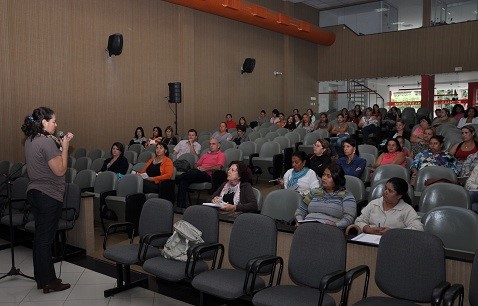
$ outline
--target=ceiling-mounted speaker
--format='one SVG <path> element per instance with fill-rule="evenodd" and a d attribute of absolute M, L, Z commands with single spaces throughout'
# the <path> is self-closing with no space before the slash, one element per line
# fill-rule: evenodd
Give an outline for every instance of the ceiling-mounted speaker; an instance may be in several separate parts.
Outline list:
<path fill-rule="evenodd" d="M 109 56 L 115 55 L 117 56 L 121 54 L 122 53 L 123 43 L 123 38 L 122 34 L 117 33 L 109 36 L 107 49 L 109 53 Z"/>
<path fill-rule="evenodd" d="M 256 61 L 254 58 L 246 58 L 244 61 L 243 65 L 241 69 L 241 74 L 246 73 L 252 73 L 254 69 Z"/>

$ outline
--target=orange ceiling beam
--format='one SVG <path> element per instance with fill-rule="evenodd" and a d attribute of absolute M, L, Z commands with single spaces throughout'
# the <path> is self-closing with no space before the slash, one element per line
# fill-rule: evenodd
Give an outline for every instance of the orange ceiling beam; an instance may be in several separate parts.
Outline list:
<path fill-rule="evenodd" d="M 332 45 L 335 41 L 335 34 L 309 23 L 295 19 L 287 15 L 270 10 L 264 7 L 252 4 L 239 0 L 165 0 L 165 1 L 176 4 L 224 17 L 256 26 L 302 39 L 307 41 L 326 46 Z"/>

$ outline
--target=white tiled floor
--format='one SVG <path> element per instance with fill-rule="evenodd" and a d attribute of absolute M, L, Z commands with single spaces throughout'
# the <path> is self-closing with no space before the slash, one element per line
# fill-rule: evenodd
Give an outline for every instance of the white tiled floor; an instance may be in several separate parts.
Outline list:
<path fill-rule="evenodd" d="M 183 305 L 190 305 L 143 288 L 135 288 L 108 298 L 103 298 L 103 290 L 115 287 L 115 279 L 67 262 L 62 263 L 60 276 L 60 263 L 55 264 L 56 274 L 65 282 L 70 283 L 72 287 L 68 290 L 43 294 L 42 290 L 36 290 L 36 283 L 32 280 L 18 276 L 10 276 L 0 280 L 0 306 L 15 305 L 36 305 L 55 306 L 59 305 L 72 306 L 86 306 L 105 306 L 140 305 L 185 306 Z M 21 246 L 15 247 L 15 264 L 24 274 L 33 276 L 32 254 L 32 250 Z M 0 251 L 0 273 L 5 273 L 10 271 L 11 265 L 10 249 Z M 0 239 L 0 244 L 9 243 Z"/>

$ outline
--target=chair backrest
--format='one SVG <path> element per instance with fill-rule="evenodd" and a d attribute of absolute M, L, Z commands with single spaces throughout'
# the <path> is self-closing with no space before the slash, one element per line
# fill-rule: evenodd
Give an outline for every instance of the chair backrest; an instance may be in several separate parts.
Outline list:
<path fill-rule="evenodd" d="M 87 156 L 87 152 L 88 152 L 86 148 L 77 148 L 74 153 L 74 157 L 77 159 L 81 157 L 85 157 Z"/>
<path fill-rule="evenodd" d="M 465 208 L 470 210 L 470 199 L 468 191 L 463 187 L 459 185 L 447 183 L 435 183 L 425 188 L 420 197 L 420 200 L 418 206 L 418 212 L 426 213 L 434 208 L 442 206 L 452 206 Z"/>
<path fill-rule="evenodd" d="M 242 151 L 239 149 L 234 148 L 230 148 L 223 152 L 226 158 L 226 167 L 229 167 L 229 164 L 233 161 L 242 161 L 243 157 Z"/>
<path fill-rule="evenodd" d="M 312 133 L 316 133 L 320 139 L 324 139 L 329 137 L 329 134 L 328 130 L 324 129 L 320 129 L 316 130 Z"/>
<path fill-rule="evenodd" d="M 265 143 L 264 143 L 261 148 L 259 154 L 260 157 L 272 157 L 277 154 L 280 154 L 281 150 L 279 143 L 270 141 Z"/>
<path fill-rule="evenodd" d="M 195 164 L 196 163 L 198 159 L 197 155 L 190 153 L 185 153 L 181 155 L 176 159 L 181 160 L 187 160 L 191 167 L 192 168 L 194 168 Z"/>
<path fill-rule="evenodd" d="M 474 253 L 478 248 L 478 215 L 472 210 L 460 207 L 448 206 L 441 206 L 433 209 L 423 216 L 424 230 L 440 238 L 443 242 L 445 248 L 450 249 Z"/>
<path fill-rule="evenodd" d="M 343 233 L 339 228 L 315 222 L 308 222 L 300 225 L 295 231 L 292 240 L 288 264 L 289 275 L 294 282 L 315 288 L 319 288 L 320 281 L 326 274 L 341 270 L 345 270 L 346 264 L 347 245 L 345 237 Z M 337 289 L 342 286 L 341 282 L 335 282 L 333 288 Z"/>
<path fill-rule="evenodd" d="M 427 107 L 421 107 L 417 110 L 416 115 L 416 117 L 419 118 L 423 116 L 431 117 L 430 116 L 430 115 L 432 111 Z"/>
<path fill-rule="evenodd" d="M 363 152 L 365 153 L 360 152 L 360 157 L 366 160 L 366 165 L 370 168 L 375 164 L 376 158 L 373 154 L 367 153 Z"/>
<path fill-rule="evenodd" d="M 375 158 L 376 160 L 378 156 L 378 148 L 372 145 L 366 144 L 360 144 L 362 145 L 358 145 L 358 148 L 359 154 L 366 153 L 372 154 Z"/>
<path fill-rule="evenodd" d="M 68 183 L 73 183 L 77 173 L 76 169 L 70 167 L 68 168 L 67 169 L 65 175 L 65 182 Z"/>
<path fill-rule="evenodd" d="M 295 132 L 299 134 L 300 136 L 300 141 L 302 141 L 307 133 L 307 130 L 304 128 L 298 127 L 300 128 L 296 128 L 293 132 Z"/>
<path fill-rule="evenodd" d="M 98 158 L 94 160 L 93 160 L 90 166 L 90 169 L 96 172 L 99 172 L 104 164 L 105 158 Z"/>
<path fill-rule="evenodd" d="M 462 142 L 463 141 L 460 135 L 447 135 L 444 140 L 443 150 L 448 150 L 454 145 Z"/>
<path fill-rule="evenodd" d="M 424 303 L 431 301 L 433 288 L 446 279 L 445 272 L 445 255 L 442 241 L 437 237 L 429 233 L 425 232 L 406 229 L 391 229 L 384 234 L 381 238 L 377 253 L 375 280 L 378 287 L 385 293 L 393 297 L 413 301 Z M 415 281 L 410 281 L 410 275 L 413 275 Z"/>
<path fill-rule="evenodd" d="M 138 233 L 140 237 L 143 237 L 147 234 L 154 233 L 168 232 L 172 233 L 173 227 L 173 221 L 174 215 L 173 204 L 169 201 L 165 199 L 157 198 L 151 198 L 146 201 L 143 206 L 140 215 Z M 168 238 L 163 238 L 153 244 L 156 246 L 163 246 Z"/>
<path fill-rule="evenodd" d="M 265 122 L 261 124 L 260 127 L 261 128 L 267 128 L 273 125 L 272 124 L 271 122 Z"/>
<path fill-rule="evenodd" d="M 277 231 L 276 225 L 274 220 L 266 216 L 252 213 L 244 213 L 237 217 L 233 225 L 230 236 L 228 252 L 229 261 L 234 268 L 244 270 L 250 259 L 268 255 L 274 256 L 276 253 Z"/>
<path fill-rule="evenodd" d="M 77 173 L 73 183 L 78 186 L 83 191 L 84 189 L 91 188 L 95 186 L 96 174 L 96 172 L 90 169 L 84 169 Z"/>
<path fill-rule="evenodd" d="M 8 174 L 11 180 L 14 180 L 20 177 L 26 176 L 25 175 L 27 170 L 25 169 L 27 168 L 24 163 L 20 162 L 16 162 L 18 163 L 14 163 L 10 169 L 10 171 Z"/>
<path fill-rule="evenodd" d="M 286 134 L 290 131 L 286 128 L 280 128 L 275 131 L 281 136 L 285 136 L 285 134 Z"/>
<path fill-rule="evenodd" d="M 410 107 L 407 107 L 403 109 L 401 116 L 401 118 L 405 121 L 406 125 L 415 124 L 416 118 L 416 112 L 414 108 Z"/>
<path fill-rule="evenodd" d="M 245 156 L 249 156 L 252 154 L 257 153 L 256 148 L 257 146 L 255 142 L 251 141 L 247 141 L 242 143 L 241 143 L 238 148 L 243 152 L 243 157 Z"/>
<path fill-rule="evenodd" d="M 137 160 L 137 156 L 138 156 L 137 152 L 128 150 L 124 152 L 125 159 L 126 158 L 130 164 L 136 164 Z"/>
<path fill-rule="evenodd" d="M 264 137 L 271 141 L 275 138 L 279 136 L 280 135 L 276 132 L 275 131 L 271 132 L 268 132 Z"/>
<path fill-rule="evenodd" d="M 372 184 L 377 181 L 384 179 L 388 179 L 394 177 L 402 178 L 403 179 L 408 182 L 410 178 L 409 177 L 409 170 L 404 167 L 400 165 L 394 164 L 385 164 L 387 165 L 382 165 L 380 166 L 374 171 L 373 176 L 371 180 L 371 184 Z"/>
<path fill-rule="evenodd" d="M 71 183 L 67 183 L 65 187 L 65 193 L 64 197 L 63 206 L 64 211 L 62 213 L 61 219 L 68 221 L 73 221 L 78 219 L 80 213 L 81 201 L 81 190 L 79 186 Z"/>
<path fill-rule="evenodd" d="M 145 151 L 155 153 L 156 147 L 155 145 L 151 145 L 147 147 L 141 152 L 141 153 Z M 172 153 L 174 149 L 175 145 L 168 145 L 168 149 L 170 153 Z M 173 147 L 170 147 L 171 146 Z"/>
<path fill-rule="evenodd" d="M 263 203 L 262 202 L 262 194 L 260 190 L 254 187 L 252 187 L 254 195 L 256 198 L 258 207 L 258 211 L 261 211 Z"/>
<path fill-rule="evenodd" d="M 90 169 L 92 161 L 89 157 L 84 156 L 76 159 L 75 165 L 74 167 L 77 171 L 78 174 L 81 170 Z"/>
<path fill-rule="evenodd" d="M 262 207 L 261 214 L 266 215 L 274 219 L 284 221 L 288 223 L 292 222 L 295 218 L 295 212 L 302 201 L 302 196 L 298 193 L 292 190 L 284 189 L 279 189 L 271 192 L 266 196 Z"/>
<path fill-rule="evenodd" d="M 258 138 L 254 141 L 256 144 L 256 148 L 257 152 L 261 152 L 260 151 L 263 145 L 264 144 L 268 142 L 269 142 L 269 140 L 265 138 L 260 137 L 262 138 Z"/>
<path fill-rule="evenodd" d="M 446 132 L 450 130 L 459 130 L 456 126 L 448 123 L 443 123 L 445 124 L 440 124 L 436 129 L 436 134 L 439 135 L 444 135 L 445 133 Z"/>
<path fill-rule="evenodd" d="M 144 151 L 139 155 L 137 159 L 137 163 L 145 163 L 149 161 L 150 159 L 155 157 L 155 153 L 148 151 Z"/>
<path fill-rule="evenodd" d="M 415 187 L 415 191 L 422 192 L 425 188 L 425 180 L 432 178 L 443 178 L 448 179 L 455 182 L 457 178 L 455 173 L 452 169 L 442 166 L 428 166 L 419 170 L 417 176 L 417 182 Z"/>
<path fill-rule="evenodd" d="M 101 149 L 95 149 L 89 152 L 88 151 L 87 157 L 88 157 L 93 161 L 98 158 L 100 158 L 104 157 L 105 151 Z"/>
<path fill-rule="evenodd" d="M 352 193 L 357 203 L 361 201 L 366 200 L 366 192 L 364 183 L 360 178 L 348 175 L 345 175 L 346 182 L 345 189 Z"/>
<path fill-rule="evenodd" d="M 259 133 L 261 137 L 265 137 L 267 134 L 268 133 L 270 132 L 269 128 L 263 128 L 261 127 L 257 132 Z"/>
<path fill-rule="evenodd" d="M 260 133 L 256 131 L 253 131 L 249 133 L 248 136 L 249 140 L 251 141 L 255 141 L 256 139 L 261 137 Z"/>
<path fill-rule="evenodd" d="M 27 199 L 27 191 L 28 183 L 29 179 L 25 177 L 20 177 L 13 181 L 11 188 L 11 198 L 12 200 L 16 200 Z M 23 203 L 21 206 L 23 207 Z"/>
<path fill-rule="evenodd" d="M 98 194 L 103 192 L 112 190 L 116 190 L 117 184 L 117 174 L 111 171 L 106 171 L 98 174 L 95 181 L 94 186 L 94 193 L 98 193 Z"/>
<path fill-rule="evenodd" d="M 236 148 L 236 143 L 232 141 L 229 141 L 225 140 L 227 141 L 222 141 L 221 144 L 220 149 L 223 153 L 224 152 L 228 149 L 232 148 Z"/>
<path fill-rule="evenodd" d="M 303 140 L 303 144 L 306 145 L 312 145 L 320 138 L 319 133 L 315 132 L 309 133 L 308 133 L 304 136 Z"/>
<path fill-rule="evenodd" d="M 274 137 L 273 141 L 279 143 L 281 151 L 287 148 L 291 147 L 291 144 L 289 139 L 284 136 L 279 136 L 275 138 Z"/>
<path fill-rule="evenodd" d="M 144 148 L 142 144 L 136 143 L 131 145 L 130 145 L 127 150 L 129 151 L 133 151 L 137 153 L 137 155 L 141 154 L 144 150 Z"/>
<path fill-rule="evenodd" d="M 209 140 L 211 136 L 210 134 L 206 134 L 199 136 L 197 140 L 197 142 L 202 143 L 206 141 L 210 141 Z"/>
<path fill-rule="evenodd" d="M 382 196 L 386 183 L 389 179 L 384 179 L 375 182 L 371 185 L 370 190 L 368 197 L 368 202 L 369 202 L 374 199 L 376 199 Z M 414 190 L 413 188 L 409 183 L 407 193 L 410 198 L 412 201 L 412 203 L 408 203 L 413 206 L 414 194 Z"/>
<path fill-rule="evenodd" d="M 146 163 L 144 162 L 139 162 L 133 166 L 132 171 L 136 171 L 137 172 L 143 170 L 144 166 L 145 168 Z"/>
<path fill-rule="evenodd" d="M 5 160 L 5 161 L 0 162 L 0 175 L 7 174 L 9 173 L 10 169 L 13 164 L 11 161 L 9 161 Z"/>
<path fill-rule="evenodd" d="M 183 215 L 183 220 L 184 220 L 192 224 L 202 232 L 202 239 L 206 242 L 210 243 L 214 243 L 218 241 L 219 231 L 219 218 L 217 209 L 211 207 L 199 205 L 188 206 Z"/>
<path fill-rule="evenodd" d="M 143 189 L 143 179 L 135 174 L 127 174 L 121 178 L 122 179 L 118 181 L 117 191 L 116 195 L 120 197 L 125 197 L 128 195 L 138 193 L 142 193 Z"/>
<path fill-rule="evenodd" d="M 275 131 L 280 128 L 279 127 L 279 126 L 275 124 L 274 124 L 270 126 L 269 125 L 269 130 L 271 131 Z"/>
<path fill-rule="evenodd" d="M 299 133 L 295 132 L 288 132 L 288 133 L 284 135 L 284 136 L 290 140 L 291 146 L 296 146 L 294 145 L 298 142 L 300 142 L 301 137 Z"/>
<path fill-rule="evenodd" d="M 76 158 L 70 155 L 69 154 L 68 159 L 67 164 L 68 162 L 68 167 L 74 168 L 76 162 Z"/>

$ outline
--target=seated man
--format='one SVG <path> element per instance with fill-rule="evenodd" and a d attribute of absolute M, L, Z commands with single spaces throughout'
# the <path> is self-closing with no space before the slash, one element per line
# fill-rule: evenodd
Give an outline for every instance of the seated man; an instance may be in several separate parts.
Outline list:
<path fill-rule="evenodd" d="M 197 131 L 194 129 L 190 129 L 188 132 L 188 139 L 182 140 L 174 147 L 173 153 L 177 158 L 181 156 L 182 154 L 187 153 L 191 153 L 197 155 L 199 155 L 201 150 L 201 146 L 197 141 Z"/>
<path fill-rule="evenodd" d="M 189 171 L 177 177 L 176 182 L 179 186 L 177 200 L 177 206 L 184 208 L 186 207 L 186 197 L 189 185 L 193 183 L 211 182 L 212 174 L 214 170 L 221 170 L 225 166 L 226 160 L 224 153 L 220 151 L 220 144 L 215 138 L 211 138 L 209 144 L 210 150 L 199 159 L 196 164 L 196 168 Z"/>
<path fill-rule="evenodd" d="M 237 137 L 232 140 L 238 145 L 246 141 L 248 141 L 248 137 L 246 136 L 245 135 L 246 131 L 246 127 L 242 125 L 238 125 L 237 128 Z"/>

